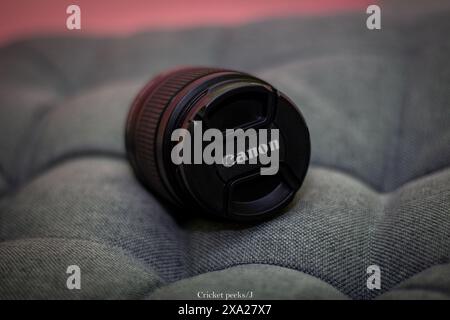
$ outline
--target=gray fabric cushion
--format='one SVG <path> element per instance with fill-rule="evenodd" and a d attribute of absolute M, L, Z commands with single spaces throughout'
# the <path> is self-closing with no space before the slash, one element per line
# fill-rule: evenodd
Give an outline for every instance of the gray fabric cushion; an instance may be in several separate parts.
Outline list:
<path fill-rule="evenodd" d="M 196 298 L 199 288 L 223 290 L 253 290 L 256 298 L 450 298 L 448 267 L 450 256 L 450 76 L 449 7 L 438 7 L 421 12 L 420 6 L 396 3 L 383 5 L 382 31 L 366 30 L 364 12 L 329 17 L 295 18 L 254 23 L 234 28 L 208 28 L 144 33 L 124 38 L 38 38 L 14 43 L 0 49 L 0 298 Z M 188 212 L 173 212 L 137 182 L 125 157 L 123 136 L 125 119 L 131 100 L 143 84 L 157 72 L 180 64 L 213 65 L 249 71 L 269 81 L 290 96 L 301 109 L 310 128 L 312 141 L 312 165 L 302 188 L 285 214 L 261 224 L 249 226 L 190 218 Z M 66 289 L 66 267 L 71 264 L 80 265 L 82 272 L 81 291 Z M 381 267 L 381 290 L 366 289 L 367 267 L 374 264 Z"/>
<path fill-rule="evenodd" d="M 295 270 L 269 265 L 248 264 L 228 268 L 223 270 L 210 272 L 202 274 L 164 286 L 152 292 L 148 299 L 205 299 L 205 295 L 208 299 L 268 299 L 324 299 L 343 300 L 348 298 L 332 286 L 317 278 Z"/>

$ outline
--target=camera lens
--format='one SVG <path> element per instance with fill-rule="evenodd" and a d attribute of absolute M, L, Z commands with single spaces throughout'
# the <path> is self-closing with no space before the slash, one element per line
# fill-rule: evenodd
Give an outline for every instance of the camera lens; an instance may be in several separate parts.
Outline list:
<path fill-rule="evenodd" d="M 309 164 L 310 154 L 310 140 L 307 126 L 298 108 L 282 93 L 266 82 L 248 74 L 224 69 L 197 67 L 186 67 L 160 74 L 148 83 L 135 98 L 128 116 L 126 130 L 126 146 L 128 157 L 139 180 L 152 191 L 171 203 L 188 210 L 239 221 L 252 221 L 267 218 L 276 214 L 291 201 L 303 182 Z"/>

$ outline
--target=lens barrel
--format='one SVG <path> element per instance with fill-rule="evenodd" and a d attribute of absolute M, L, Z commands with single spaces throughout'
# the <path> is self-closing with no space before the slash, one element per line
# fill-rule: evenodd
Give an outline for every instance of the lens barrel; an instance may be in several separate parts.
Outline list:
<path fill-rule="evenodd" d="M 307 126 L 298 108 L 283 94 L 266 82 L 248 74 L 224 69 L 201 67 L 186 67 L 160 74 L 148 83 L 135 98 L 128 116 L 126 128 L 126 147 L 128 157 L 138 179 L 152 191 L 177 206 L 212 216 L 241 221 L 253 221 L 268 218 L 278 213 L 291 201 L 303 182 L 310 161 L 310 139 Z M 264 130 L 269 132 L 265 142 L 254 147 L 246 140 L 244 153 L 224 154 L 223 159 L 231 159 L 230 163 L 197 161 L 212 138 L 206 140 L 203 134 L 209 129 L 216 129 L 223 134 L 225 142 L 229 129 L 253 130 L 258 133 Z M 269 166 L 260 163 L 259 158 L 277 152 L 275 173 L 263 175 L 262 168 Z M 174 163 L 174 147 L 195 141 L 194 146 L 190 145 L 179 154 L 184 157 L 190 153 L 192 158 L 197 158 L 190 162 Z M 174 140 L 173 135 L 178 128 L 184 130 L 192 136 Z M 270 140 L 274 128 L 278 133 L 277 140 Z M 258 163 L 250 163 L 253 155 Z M 197 134 L 201 130 L 200 141 Z"/>

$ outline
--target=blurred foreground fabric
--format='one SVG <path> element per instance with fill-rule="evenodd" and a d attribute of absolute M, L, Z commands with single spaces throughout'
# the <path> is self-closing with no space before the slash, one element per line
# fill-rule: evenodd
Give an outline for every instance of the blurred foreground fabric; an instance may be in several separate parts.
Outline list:
<path fill-rule="evenodd" d="M 450 36 L 450 9 L 436 5 L 425 9 L 404 3 L 383 5 L 382 31 L 369 31 L 365 26 L 366 12 L 329 16 L 268 20 L 237 27 L 216 27 L 142 33 L 122 38 L 47 37 L 19 41 L 0 48 L 0 298 L 40 298 L 49 299 L 104 298 L 195 299 L 199 291 L 253 291 L 254 298 L 311 299 L 359 299 L 450 298 Z M 157 72 L 180 65 L 204 65 L 225 67 L 250 72 L 270 82 L 288 95 L 299 106 L 309 126 L 312 140 L 312 164 L 303 187 L 285 213 L 270 221 L 250 226 L 191 218 L 188 212 L 173 212 L 137 182 L 125 157 L 124 146 L 124 125 L 129 106 L 136 93 Z M 66 269 L 70 264 L 81 267 L 81 290 L 68 290 Z M 366 284 L 370 264 L 381 267 L 381 290 L 369 290 Z"/>

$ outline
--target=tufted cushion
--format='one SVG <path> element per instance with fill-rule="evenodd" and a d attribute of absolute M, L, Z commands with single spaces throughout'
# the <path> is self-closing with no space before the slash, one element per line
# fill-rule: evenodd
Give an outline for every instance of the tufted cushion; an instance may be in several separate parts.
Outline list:
<path fill-rule="evenodd" d="M 92 38 L 64 37 L 36 38 L 11 44 L 0 49 L 0 298 L 196 298 L 198 291 L 253 291 L 255 298 L 347 299 L 450 298 L 450 69 L 449 6 L 426 10 L 397 4 L 383 6 L 382 31 L 366 30 L 364 12 L 329 17 L 297 18 L 259 22 L 233 28 L 207 28 L 143 33 L 124 38 Z M 312 141 L 312 165 L 302 188 L 284 214 L 270 221 L 254 225 L 243 225 L 190 218 L 188 212 L 177 212 L 163 204 L 137 182 L 125 157 L 123 138 L 125 119 L 131 100 L 148 79 L 160 71 L 180 64 L 213 65 L 251 72 L 270 82 L 290 96 L 301 109 L 310 128 Z M 79 265 L 82 272 L 82 290 L 68 290 L 66 268 L 73 264 Z M 375 264 L 381 267 L 381 290 L 368 290 L 366 267 Z"/>

